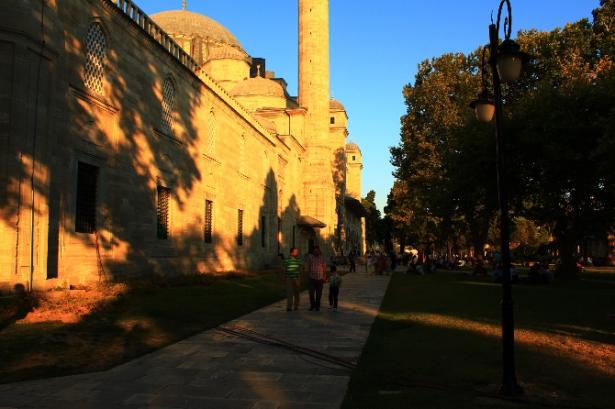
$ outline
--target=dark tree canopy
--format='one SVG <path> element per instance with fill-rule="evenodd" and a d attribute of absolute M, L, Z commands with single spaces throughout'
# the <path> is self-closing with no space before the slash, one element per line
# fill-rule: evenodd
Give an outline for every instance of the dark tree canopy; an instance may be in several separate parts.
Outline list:
<path fill-rule="evenodd" d="M 551 231 L 566 267 L 574 266 L 573 254 L 577 244 L 587 237 L 604 237 L 615 225 L 615 108 L 615 70 L 613 64 L 615 45 L 615 0 L 603 0 L 592 21 L 584 19 L 549 32 L 521 31 L 517 39 L 524 50 L 534 56 L 519 82 L 504 88 L 504 119 L 507 177 L 512 199 L 511 220 L 528 220 Z M 479 250 L 488 239 L 489 229 L 497 215 L 494 130 L 492 124 L 486 125 L 477 122 L 467 106 L 480 89 L 480 58 L 482 49 L 468 55 L 446 54 L 420 63 L 414 83 L 406 85 L 403 90 L 407 111 L 401 119 L 400 144 L 391 149 L 396 181 L 389 195 L 386 212 L 397 235 L 424 245 L 464 241 Z"/>

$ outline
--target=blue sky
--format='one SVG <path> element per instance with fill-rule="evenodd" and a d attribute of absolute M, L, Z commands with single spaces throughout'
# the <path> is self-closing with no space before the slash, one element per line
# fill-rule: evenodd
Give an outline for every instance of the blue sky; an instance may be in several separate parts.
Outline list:
<path fill-rule="evenodd" d="M 364 156 L 363 194 L 375 189 L 378 206 L 383 209 L 393 180 L 388 148 L 399 143 L 400 117 L 406 112 L 401 92 L 404 85 L 413 81 L 419 61 L 449 52 L 470 52 L 487 41 L 491 11 L 497 8 L 499 1 L 495 0 L 330 0 L 331 38 L 331 95 L 345 104 L 350 120 L 350 139 L 360 145 Z M 267 68 L 287 80 L 290 94 L 297 95 L 297 0 L 188 0 L 188 9 L 208 16 L 221 23 L 233 33 L 251 56 L 267 58 Z M 591 11 L 599 6 L 599 0 L 512 0 L 513 14 L 513 31 L 534 28 L 541 30 L 549 30 L 586 17 L 591 19 Z M 181 0 L 136 0 L 137 4 L 149 14 L 165 10 L 181 8 Z"/>

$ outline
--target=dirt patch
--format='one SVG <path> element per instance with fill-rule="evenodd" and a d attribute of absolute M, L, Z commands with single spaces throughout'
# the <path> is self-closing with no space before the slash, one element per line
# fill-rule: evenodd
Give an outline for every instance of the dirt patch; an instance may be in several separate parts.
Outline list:
<path fill-rule="evenodd" d="M 77 289 L 42 292 L 34 294 L 35 301 L 35 305 L 30 313 L 17 323 L 34 323 L 55 321 L 69 324 L 79 322 L 83 317 L 92 313 L 96 310 L 112 303 L 123 297 L 127 290 L 127 286 L 123 284 L 114 284 L 95 288 Z"/>
<path fill-rule="evenodd" d="M 209 274 L 189 274 L 174 276 L 157 275 L 142 279 L 131 280 L 123 283 L 113 283 L 90 287 L 73 288 L 66 290 L 57 290 L 42 292 L 37 292 L 28 296 L 32 299 L 32 310 L 23 318 L 16 323 L 59 322 L 69 324 L 77 323 L 85 317 L 118 301 L 132 293 L 148 293 L 162 288 L 188 286 L 209 286 L 219 280 L 240 280 L 268 273 L 267 271 L 252 272 L 248 271 L 232 271 L 223 273 Z"/>

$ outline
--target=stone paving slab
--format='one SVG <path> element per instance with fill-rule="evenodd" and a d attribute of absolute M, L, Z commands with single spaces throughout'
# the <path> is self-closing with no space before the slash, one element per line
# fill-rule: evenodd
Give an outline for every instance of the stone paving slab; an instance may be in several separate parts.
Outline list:
<path fill-rule="evenodd" d="M 348 368 L 291 350 L 258 342 L 212 329 L 104 372 L 0 385 L 0 409 L 99 409 L 193 409 L 331 409 L 340 407 L 347 389 L 350 373 Z M 245 328 L 297 345 L 356 362 L 359 358 L 389 282 L 389 276 L 369 276 L 365 274 L 348 274 L 344 278 L 338 311 L 328 310 L 325 305 L 319 312 L 307 311 L 307 294 L 303 292 L 299 311 L 286 312 L 284 300 L 258 310 L 225 324 L 229 328 Z M 326 300 L 327 288 L 322 299 Z"/>

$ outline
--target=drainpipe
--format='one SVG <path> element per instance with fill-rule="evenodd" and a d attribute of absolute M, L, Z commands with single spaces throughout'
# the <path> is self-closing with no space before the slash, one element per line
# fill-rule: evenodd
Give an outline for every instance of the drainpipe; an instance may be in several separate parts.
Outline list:
<path fill-rule="evenodd" d="M 39 57 L 37 73 L 36 86 L 35 88 L 36 92 L 34 108 L 34 130 L 32 143 L 31 164 L 31 176 L 30 174 L 31 192 L 30 231 L 30 270 L 29 291 L 32 292 L 34 287 L 33 285 L 34 271 L 34 257 L 35 205 L 35 178 L 36 156 L 36 146 L 38 130 L 38 114 L 40 87 L 41 73 L 43 54 L 45 47 L 44 18 L 45 0 L 41 0 L 41 11 L 40 15 L 41 25 L 41 47 Z"/>

